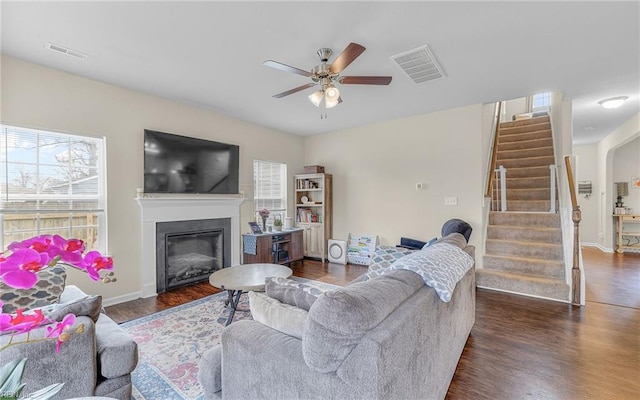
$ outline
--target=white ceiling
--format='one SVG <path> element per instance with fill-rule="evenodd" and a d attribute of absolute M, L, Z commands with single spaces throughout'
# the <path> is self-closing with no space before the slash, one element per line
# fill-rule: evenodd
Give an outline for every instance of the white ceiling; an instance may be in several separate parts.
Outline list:
<path fill-rule="evenodd" d="M 290 133 L 310 135 L 478 103 L 488 103 L 548 91 L 562 91 L 574 104 L 574 144 L 596 142 L 640 111 L 640 2 L 403 2 L 107 2 L 2 2 L 2 53 L 97 80 L 187 103 Z M 327 111 L 327 120 L 305 97 L 316 89 L 310 89 L 276 100 L 272 95 L 308 83 L 308 78 L 262 66 L 267 58 L 307 70 L 318 64 L 317 48 L 332 47 L 335 57 L 351 41 L 368 48 L 341 75 L 392 75 L 390 86 L 341 85 L 343 103 Z M 427 43 L 448 77 L 414 85 L 389 57 Z M 622 95 L 631 97 L 620 109 L 606 111 L 597 104 L 598 99 Z M 83 60 L 59 54 L 44 48 L 48 41 L 89 55 Z"/>

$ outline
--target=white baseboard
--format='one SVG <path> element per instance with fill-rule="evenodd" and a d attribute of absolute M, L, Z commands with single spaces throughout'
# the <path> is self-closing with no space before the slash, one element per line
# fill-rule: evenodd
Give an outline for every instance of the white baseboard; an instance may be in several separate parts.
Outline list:
<path fill-rule="evenodd" d="M 563 300 L 552 298 L 547 297 L 528 294 L 502 289 L 486 287 L 478 285 L 477 284 L 477 288 L 480 288 L 488 290 L 506 293 L 522 296 L 540 299 L 552 301 L 562 303 L 566 303 L 571 304 L 571 301 L 567 300 Z"/>
<path fill-rule="evenodd" d="M 138 299 L 142 297 L 142 292 L 138 291 L 136 292 L 135 292 L 110 298 L 106 299 L 103 299 L 102 304 L 105 307 L 121 303 Z"/>
<path fill-rule="evenodd" d="M 586 242 L 581 242 L 581 246 L 590 247 L 595 247 L 604 252 L 611 253 L 613 253 L 614 252 L 612 248 L 609 248 L 605 247 L 598 243 Z"/>

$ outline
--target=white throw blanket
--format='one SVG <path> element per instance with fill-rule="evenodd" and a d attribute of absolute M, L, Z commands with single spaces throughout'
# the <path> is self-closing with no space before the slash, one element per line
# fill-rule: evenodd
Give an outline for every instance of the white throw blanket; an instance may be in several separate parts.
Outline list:
<path fill-rule="evenodd" d="M 453 291 L 456 285 L 473 265 L 473 258 L 468 254 L 457 246 L 446 243 L 437 243 L 422 250 L 416 251 L 399 259 L 383 270 L 379 270 L 367 274 L 367 279 L 384 274 L 392 270 L 404 269 L 412 271 L 420 275 L 427 286 L 434 288 L 436 292 L 442 301 L 447 302 L 451 300 Z"/>

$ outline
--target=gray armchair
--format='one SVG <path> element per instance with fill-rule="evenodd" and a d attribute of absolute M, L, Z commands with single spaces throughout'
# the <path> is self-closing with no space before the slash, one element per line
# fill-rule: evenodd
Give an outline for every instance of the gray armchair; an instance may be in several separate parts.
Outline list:
<path fill-rule="evenodd" d="M 87 396 L 102 396 L 124 400 L 130 400 L 132 391 L 131 374 L 138 362 L 138 354 L 137 345 L 130 335 L 104 313 L 99 312 L 95 321 L 90 317 L 76 311 L 76 325 L 84 324 L 84 333 L 74 334 L 70 340 L 61 346 L 60 353 L 55 353 L 55 340 L 33 341 L 46 335 L 46 326 L 30 331 L 31 342 L 9 347 L 0 353 L 0 364 L 4 364 L 10 360 L 20 358 L 27 358 L 23 382 L 27 383 L 24 393 L 30 393 L 54 383 L 64 382 L 64 388 L 52 399 L 64 399 Z M 85 297 L 87 295 L 75 286 L 66 286 L 59 303 L 70 303 Z M 10 340 L 10 336 L 1 336 L 0 345 L 5 345 Z M 25 335 L 18 335 L 13 340 L 23 340 Z"/>

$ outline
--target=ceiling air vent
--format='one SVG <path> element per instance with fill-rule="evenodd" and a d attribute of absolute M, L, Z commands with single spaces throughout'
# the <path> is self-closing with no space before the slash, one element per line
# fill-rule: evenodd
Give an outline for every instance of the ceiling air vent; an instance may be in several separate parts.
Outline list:
<path fill-rule="evenodd" d="M 408 76 L 416 83 L 420 83 L 444 77 L 446 76 L 433 55 L 427 45 L 415 49 L 407 51 L 391 57 Z"/>
<path fill-rule="evenodd" d="M 85 59 L 89 56 L 85 54 L 65 47 L 48 42 L 47 44 L 46 42 L 45 48 L 63 54 L 82 59 Z"/>

